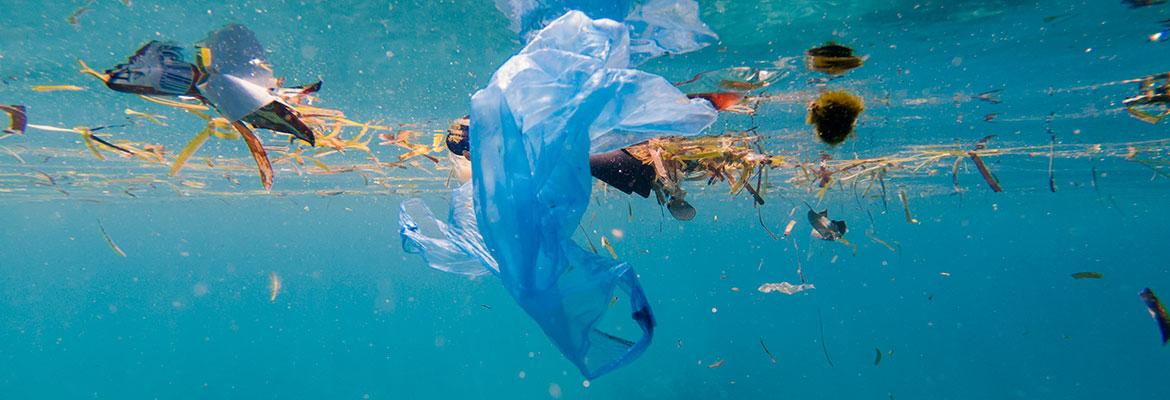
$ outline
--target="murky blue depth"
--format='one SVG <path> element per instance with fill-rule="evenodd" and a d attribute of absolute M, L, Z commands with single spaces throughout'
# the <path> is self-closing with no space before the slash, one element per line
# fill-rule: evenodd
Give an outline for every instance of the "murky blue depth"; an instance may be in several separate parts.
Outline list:
<path fill-rule="evenodd" d="M 1146 286 L 1170 299 L 1169 180 L 1161 166 L 1087 155 L 1055 159 L 1056 193 L 1048 188 L 1047 152 L 988 160 L 1006 191 L 993 194 L 969 162 L 957 177 L 964 191 L 953 195 L 950 168 L 887 178 L 887 200 L 863 187 L 833 187 L 819 206 L 849 222 L 852 247 L 810 238 L 803 202 L 816 203 L 816 194 L 775 177 L 761 216 L 779 234 L 796 206 L 793 235 L 775 241 L 763 230 L 747 193 L 730 199 L 726 184 L 687 186 L 699 214 L 692 222 L 677 222 L 650 200 L 596 190 L 578 241 L 608 237 L 619 257 L 634 266 L 658 321 L 653 342 L 641 359 L 588 383 L 491 276 L 470 279 L 435 271 L 401 249 L 396 220 L 403 194 L 317 196 L 313 190 L 363 187 L 359 176 L 303 176 L 279 167 L 273 193 L 242 196 L 120 195 L 120 189 L 86 195 L 35 197 L 0 190 L 0 398 L 368 398 L 372 399 L 487 398 L 711 399 L 715 398 L 1022 399 L 1170 398 L 1170 356 L 1137 293 Z M 1119 105 L 1137 85 L 1090 86 L 1164 72 L 1170 67 L 1170 44 L 1148 39 L 1170 15 L 1170 4 L 1132 9 L 1118 1 L 1044 2 L 990 1 L 948 2 L 701 1 L 702 17 L 721 42 L 695 53 L 652 60 L 639 68 L 677 82 L 716 68 L 778 62 L 794 69 L 772 92 L 812 96 L 822 83 L 798 59 L 806 49 L 833 39 L 869 57 L 864 66 L 824 85 L 855 91 L 868 102 L 854 138 L 834 150 L 814 141 L 804 120 L 805 100 L 762 105 L 758 116 L 721 115 L 714 133 L 758 127 L 766 150 L 808 160 L 825 151 L 840 159 L 888 155 L 911 145 L 972 143 L 994 133 L 997 147 L 1048 145 L 1045 119 L 1061 144 L 1110 144 L 1167 138 L 1168 128 L 1131 119 Z M 121 61 L 147 39 L 192 43 L 227 22 L 245 23 L 267 45 L 272 65 L 293 84 L 323 78 L 322 105 L 342 109 L 352 118 L 438 129 L 468 113 L 469 98 L 522 43 L 490 1 L 208 3 L 95 0 L 73 26 L 66 19 L 87 2 L 0 1 L 0 104 L 27 104 L 31 123 L 67 127 L 124 123 L 126 108 L 172 115 L 171 125 L 121 128 L 117 136 L 180 149 L 203 122 L 108 91 L 77 71 L 77 58 L 101 70 Z M 106 176 L 144 171 L 135 161 L 81 158 L 16 159 L 0 152 L 0 173 L 99 171 Z M 85 152 L 75 135 L 32 131 L 0 142 L 15 151 L 51 147 Z M 435 210 L 445 210 L 444 170 L 386 169 L 387 178 L 435 178 L 419 196 Z M 792 296 L 755 290 L 762 282 L 798 282 L 797 267 L 816 288 Z M 239 141 L 211 141 L 201 153 L 246 158 Z M 82 92 L 33 92 L 41 84 L 85 85 Z M 1002 104 L 972 101 L 972 95 L 998 89 Z M 2 178 L 0 188 L 35 187 L 34 182 Z M 103 237 L 97 221 L 127 255 L 118 257 Z M 259 186 L 251 170 L 238 177 L 249 191 Z M 1070 273 L 1101 272 L 1103 279 L 1074 280 Z M 906 223 L 899 190 L 919 224 Z M 271 299 L 270 275 L 282 278 L 281 290 Z"/>

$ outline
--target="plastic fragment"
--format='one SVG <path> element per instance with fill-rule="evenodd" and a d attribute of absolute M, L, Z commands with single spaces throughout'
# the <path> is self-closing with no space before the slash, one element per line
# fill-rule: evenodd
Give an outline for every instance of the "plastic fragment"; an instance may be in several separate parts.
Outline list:
<path fill-rule="evenodd" d="M 1163 305 L 1151 289 L 1145 288 L 1138 294 L 1146 305 L 1151 316 L 1158 324 L 1161 336 L 1163 346 L 1170 342 L 1170 316 Z"/>
<path fill-rule="evenodd" d="M 758 291 L 762 293 L 768 293 L 777 292 L 790 295 L 792 295 L 803 291 L 816 288 L 813 284 L 803 283 L 795 285 L 787 282 L 780 282 L 778 283 L 765 283 L 758 287 Z"/>
<path fill-rule="evenodd" d="M 625 23 L 630 29 L 630 44 L 628 48 L 631 64 L 635 65 L 664 54 L 680 54 L 697 50 L 717 42 L 719 37 L 699 19 L 699 4 L 693 0 L 626 0 L 604 1 L 562 0 L 495 0 L 496 7 L 511 21 L 511 28 L 525 39 L 532 39 L 538 30 L 567 11 L 577 10 L 594 19 L 606 18 Z"/>

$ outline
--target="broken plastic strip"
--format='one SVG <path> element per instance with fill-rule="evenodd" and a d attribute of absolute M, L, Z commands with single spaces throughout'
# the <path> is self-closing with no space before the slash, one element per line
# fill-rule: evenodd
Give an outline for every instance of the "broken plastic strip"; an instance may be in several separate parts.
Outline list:
<path fill-rule="evenodd" d="M 399 218 L 400 232 L 403 250 L 408 253 L 419 254 L 430 267 L 441 271 L 471 276 L 479 276 L 498 269 L 493 258 L 487 250 L 478 231 L 474 211 L 471 204 L 473 189 L 469 181 L 451 192 L 449 200 L 449 214 L 447 223 L 435 218 L 429 208 L 419 199 L 408 199 L 401 204 Z"/>

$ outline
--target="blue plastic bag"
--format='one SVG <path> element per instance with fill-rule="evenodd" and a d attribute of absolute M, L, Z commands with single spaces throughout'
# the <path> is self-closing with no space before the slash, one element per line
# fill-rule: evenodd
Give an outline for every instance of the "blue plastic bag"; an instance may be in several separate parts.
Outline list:
<path fill-rule="evenodd" d="M 498 269 L 494 260 L 483 244 L 483 239 L 478 231 L 472 203 L 472 185 L 469 181 L 450 193 L 447 223 L 438 220 L 419 198 L 405 200 L 400 207 L 399 223 L 403 249 L 407 253 L 420 254 L 430 267 L 442 271 L 471 276 L 479 276 Z"/>
<path fill-rule="evenodd" d="M 569 12 L 535 35 L 528 45 L 496 72 L 488 86 L 473 96 L 469 139 L 473 180 L 452 193 L 449 225 L 434 220 L 427 209 L 415 200 L 405 201 L 400 219 L 404 249 L 422 253 L 432 268 L 471 275 L 483 270 L 495 272 L 514 299 L 538 324 L 560 350 L 590 380 L 623 365 L 640 355 L 650 343 L 655 320 L 636 275 L 628 264 L 585 251 L 570 238 L 587 208 L 592 186 L 587 156 L 662 136 L 690 136 L 699 134 L 716 119 L 716 111 L 706 100 L 691 100 L 659 76 L 629 69 L 629 31 L 625 25 L 611 20 L 593 20 L 579 12 Z M 605 332 L 601 327 L 616 289 L 630 303 L 629 330 Z M 472 200 L 475 213 L 464 212 Z M 471 260 L 480 260 L 479 270 Z"/>
<path fill-rule="evenodd" d="M 496 7 L 511 20 L 511 28 L 527 40 L 552 20 L 571 10 L 580 11 L 594 19 L 606 18 L 625 23 L 630 31 L 631 41 L 630 49 L 632 66 L 663 54 L 679 54 L 697 50 L 717 42 L 719 37 L 699 19 L 699 7 L 697 1 L 691 0 L 495 0 Z"/>

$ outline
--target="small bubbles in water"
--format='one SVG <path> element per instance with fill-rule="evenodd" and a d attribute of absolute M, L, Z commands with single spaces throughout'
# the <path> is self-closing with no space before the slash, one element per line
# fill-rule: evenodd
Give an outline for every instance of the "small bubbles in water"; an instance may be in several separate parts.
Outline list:
<path fill-rule="evenodd" d="M 548 390 L 549 395 L 554 399 L 558 399 L 561 397 L 562 393 L 561 389 L 559 385 L 555 383 L 550 383 Z"/>
<path fill-rule="evenodd" d="M 443 336 L 436 336 L 434 340 L 434 343 L 435 347 L 440 348 L 445 346 L 445 337 Z"/>
<path fill-rule="evenodd" d="M 535 357 L 535 353 L 533 352 L 528 352 L 528 356 L 529 358 L 533 358 Z"/>
<path fill-rule="evenodd" d="M 518 373 L 519 380 L 520 379 L 525 379 L 526 375 L 526 372 L 522 370 Z"/>
<path fill-rule="evenodd" d="M 591 383 L 590 382 L 589 380 L 583 380 L 582 385 L 585 388 L 589 388 Z"/>
<path fill-rule="evenodd" d="M 314 46 L 310 45 L 303 45 L 300 50 L 302 58 L 309 60 L 315 59 L 318 52 L 318 48 Z"/>
<path fill-rule="evenodd" d="M 713 313 L 713 314 L 718 312 L 718 309 L 716 307 L 712 307 L 711 309 L 711 313 Z"/>

